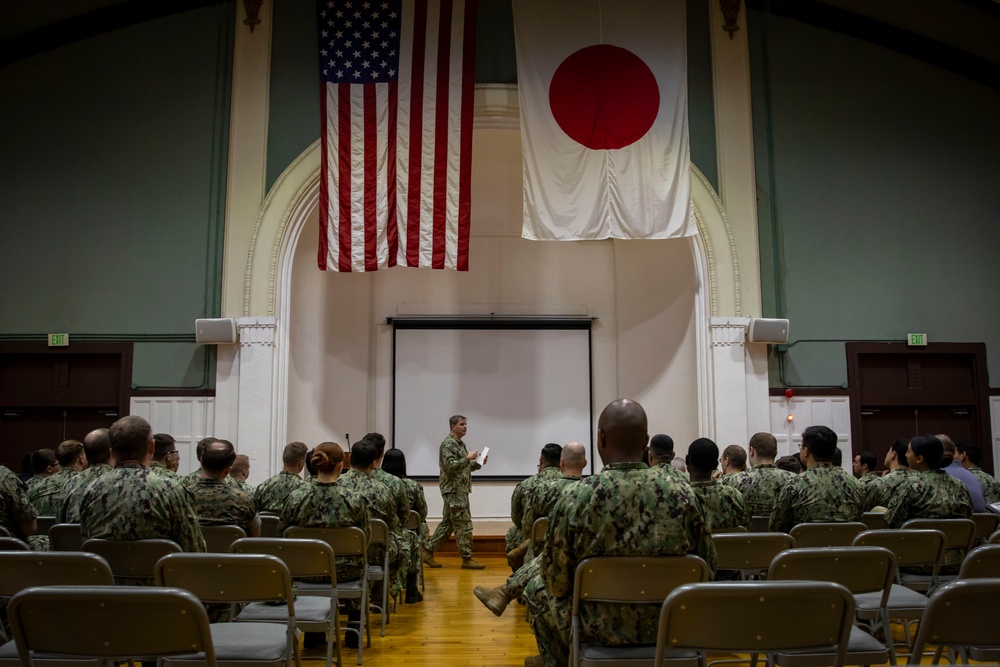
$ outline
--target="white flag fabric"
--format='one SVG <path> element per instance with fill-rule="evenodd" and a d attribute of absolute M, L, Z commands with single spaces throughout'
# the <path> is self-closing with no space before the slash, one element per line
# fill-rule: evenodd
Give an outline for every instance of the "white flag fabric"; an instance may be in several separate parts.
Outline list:
<path fill-rule="evenodd" d="M 685 4 L 682 0 L 513 0 L 523 156 L 524 220 L 522 237 L 535 240 L 645 239 L 689 236 L 696 233 L 690 201 Z"/>

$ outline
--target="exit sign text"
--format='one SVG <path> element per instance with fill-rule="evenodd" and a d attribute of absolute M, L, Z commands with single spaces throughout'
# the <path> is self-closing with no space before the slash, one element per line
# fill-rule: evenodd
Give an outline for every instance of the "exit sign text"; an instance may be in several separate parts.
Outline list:
<path fill-rule="evenodd" d="M 57 346 L 69 346 L 69 337 L 68 333 L 57 333 L 55 334 L 48 334 L 48 346 L 52 347 Z"/>
<path fill-rule="evenodd" d="M 925 346 L 928 344 L 927 339 L 927 335 L 924 333 L 910 333 L 907 337 L 907 344 L 910 346 Z"/>

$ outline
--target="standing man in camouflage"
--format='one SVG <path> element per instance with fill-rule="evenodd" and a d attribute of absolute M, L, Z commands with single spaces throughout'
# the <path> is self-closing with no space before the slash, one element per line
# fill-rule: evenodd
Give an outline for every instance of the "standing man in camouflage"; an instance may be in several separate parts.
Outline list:
<path fill-rule="evenodd" d="M 907 439 L 897 439 L 890 447 L 886 455 L 884 462 L 887 472 L 876 481 L 865 486 L 863 490 L 863 510 L 867 512 L 877 507 L 887 508 L 891 499 L 901 484 L 905 484 L 910 475 L 916 474 L 908 467 L 906 455 L 909 444 Z"/>
<path fill-rule="evenodd" d="M 826 426 L 810 426 L 803 432 L 800 453 L 806 471 L 792 479 L 782 488 L 769 521 L 769 529 L 773 532 L 786 532 L 799 523 L 860 521 L 862 517 L 862 490 L 860 482 L 840 468 L 833 465 L 832 460 L 837 449 L 837 435 Z"/>
<path fill-rule="evenodd" d="M 795 475 L 776 466 L 774 460 L 777 454 L 777 441 L 771 433 L 760 432 L 753 435 L 748 444 L 751 468 L 734 476 L 730 484 L 741 493 L 751 516 L 770 516 L 781 490 Z"/>
<path fill-rule="evenodd" d="M 225 481 L 236 457 L 235 450 L 229 442 L 215 441 L 208 444 L 203 451 L 201 477 L 191 489 L 195 502 L 195 509 L 201 526 L 236 525 L 243 528 L 248 537 L 258 537 L 260 533 L 260 521 L 257 517 L 256 503 L 250 494 L 236 487 L 230 485 Z"/>
<path fill-rule="evenodd" d="M 459 414 L 449 418 L 450 432 L 441 444 L 439 452 L 440 488 L 443 499 L 443 518 L 427 544 L 423 554 L 423 560 L 430 568 L 442 567 L 433 557 L 434 552 L 453 532 L 463 562 L 462 569 L 484 569 L 484 565 L 473 559 L 472 540 L 473 529 L 469 501 L 471 490 L 471 472 L 482 467 L 476 461 L 480 451 L 468 451 L 462 439 L 467 432 L 467 419 Z"/>
<path fill-rule="evenodd" d="M 689 485 L 676 482 L 661 475 L 652 475 L 640 457 L 648 439 L 646 414 L 638 403 L 623 398 L 610 404 L 599 417 L 597 446 L 605 468 L 598 474 L 567 486 L 552 510 L 546 542 L 541 557 L 540 575 L 531 580 L 522 596 L 532 613 L 532 624 L 541 655 L 525 659 L 525 666 L 545 665 L 551 667 L 567 665 L 572 594 L 576 566 L 590 556 L 671 555 L 696 554 L 704 559 L 714 574 L 717 556 L 705 514 Z M 582 635 L 607 644 L 654 643 L 657 632 L 659 605 L 606 605 L 598 603 L 586 605 L 579 616 Z"/>
<path fill-rule="evenodd" d="M 972 443 L 960 443 L 956 445 L 957 455 L 957 460 L 979 480 L 982 488 L 986 504 L 990 504 L 1000 502 L 1000 481 L 980 468 L 982 457 L 982 448 Z"/>
<path fill-rule="evenodd" d="M 305 444 L 300 442 L 291 442 L 284 448 L 282 459 L 283 467 L 281 472 L 258 485 L 254 493 L 254 498 L 259 512 L 265 511 L 281 513 L 290 494 L 301 485 L 305 483 L 301 476 L 305 463 L 307 448 Z"/>
<path fill-rule="evenodd" d="M 82 499 L 80 513 L 83 539 L 95 538 L 119 540 L 162 538 L 176 541 L 185 552 L 205 552 L 206 548 L 190 491 L 177 481 L 151 475 L 148 467 L 155 447 L 149 422 L 138 416 L 133 415 L 120 418 L 109 429 L 111 448 L 117 466 L 113 471 L 94 480 L 87 488 Z"/>
<path fill-rule="evenodd" d="M 89 464 L 87 469 L 67 482 L 60 496 L 59 509 L 56 514 L 57 523 L 80 523 L 80 503 L 89 484 L 97 478 L 109 473 L 113 470 L 113 464 L 110 441 L 107 428 L 99 428 L 87 434 L 83 441 L 84 450 Z"/>
<path fill-rule="evenodd" d="M 513 572 L 523 565 L 530 542 L 530 536 L 534 520 L 543 514 L 537 515 L 530 511 L 532 496 L 539 489 L 563 477 L 559 467 L 561 457 L 562 447 L 555 443 L 548 443 L 542 449 L 536 474 L 523 480 L 515 487 L 511 501 L 511 518 L 514 525 L 506 534 L 507 561 Z"/>
<path fill-rule="evenodd" d="M 737 489 L 712 479 L 712 474 L 715 469 L 719 454 L 718 445 L 708 438 L 699 438 L 691 443 L 689 447 L 686 462 L 690 478 L 690 485 L 701 503 L 709 522 L 709 528 L 711 532 L 741 527 L 749 529 L 750 516 L 742 495 Z"/>
<path fill-rule="evenodd" d="M 150 468 L 151 473 L 160 476 L 176 479 L 180 477 L 177 473 L 180 456 L 176 446 L 176 441 L 171 435 L 164 433 L 158 433 L 153 435 L 154 443 L 154 453 Z"/>

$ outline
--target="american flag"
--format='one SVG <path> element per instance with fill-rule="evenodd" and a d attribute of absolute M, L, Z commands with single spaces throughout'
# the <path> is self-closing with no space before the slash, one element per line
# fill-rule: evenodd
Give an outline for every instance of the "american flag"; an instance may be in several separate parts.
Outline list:
<path fill-rule="evenodd" d="M 320 238 L 318 263 L 321 270 L 366 271 L 397 265 L 468 270 L 471 154 L 476 6 L 475 0 L 321 0 L 317 3 L 322 115 L 322 166 L 320 194 Z"/>

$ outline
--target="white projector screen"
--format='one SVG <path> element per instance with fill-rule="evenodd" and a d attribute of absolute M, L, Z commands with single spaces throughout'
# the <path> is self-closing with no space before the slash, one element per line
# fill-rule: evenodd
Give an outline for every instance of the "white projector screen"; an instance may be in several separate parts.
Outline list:
<path fill-rule="evenodd" d="M 545 321 L 500 325 L 478 321 L 468 323 L 431 321 L 421 326 L 418 322 L 394 320 L 393 444 L 406 454 L 408 475 L 416 477 L 439 477 L 438 451 L 441 442 L 449 433 L 449 416 L 460 413 L 468 418 L 468 433 L 464 439 L 470 451 L 490 447 L 489 460 L 475 477 L 518 478 L 534 474 L 544 444 L 578 441 L 588 449 L 588 461 L 593 461 L 591 386 L 590 321 L 572 322 L 573 328 L 543 328 Z"/>

